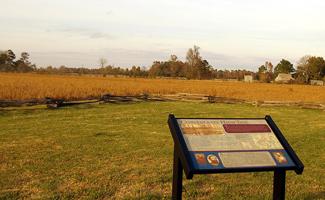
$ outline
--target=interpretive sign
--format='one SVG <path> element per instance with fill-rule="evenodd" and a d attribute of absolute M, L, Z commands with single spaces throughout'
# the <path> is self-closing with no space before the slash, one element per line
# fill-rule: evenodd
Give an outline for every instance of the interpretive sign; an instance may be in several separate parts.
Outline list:
<path fill-rule="evenodd" d="M 183 168 L 188 179 L 192 178 L 194 174 L 238 172 L 271 171 L 275 171 L 274 188 L 274 199 L 284 199 L 285 170 L 295 170 L 298 175 L 302 173 L 304 166 L 290 146 L 269 115 L 260 119 L 211 119 L 175 118 L 175 115 L 169 115 L 168 123 L 174 140 L 174 170 L 173 193 L 173 199 L 181 199 L 181 180 Z"/>

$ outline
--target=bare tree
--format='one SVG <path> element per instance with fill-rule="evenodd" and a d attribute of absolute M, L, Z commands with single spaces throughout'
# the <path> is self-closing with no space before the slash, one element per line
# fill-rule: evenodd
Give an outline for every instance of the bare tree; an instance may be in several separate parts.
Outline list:
<path fill-rule="evenodd" d="M 267 70 L 269 73 L 273 73 L 273 64 L 270 62 L 266 61 L 265 64 L 265 66 Z"/>
<path fill-rule="evenodd" d="M 178 58 L 177 57 L 177 56 L 173 54 L 173 55 L 170 56 L 170 61 L 175 62 L 176 62 Z"/>
<path fill-rule="evenodd" d="M 195 66 L 201 59 L 201 57 L 199 51 L 200 47 L 194 45 L 193 49 L 191 48 L 189 49 L 187 53 L 186 58 L 187 61 L 190 66 Z"/>
<path fill-rule="evenodd" d="M 193 50 L 191 47 L 188 51 L 186 55 L 187 65 L 187 78 L 200 78 L 199 75 L 199 71 L 198 66 L 201 61 L 202 61 L 199 51 L 200 47 L 194 45 Z"/>
<path fill-rule="evenodd" d="M 99 62 L 102 68 L 104 67 L 107 62 L 107 59 L 103 58 L 101 58 L 100 57 Z"/>
<path fill-rule="evenodd" d="M 310 55 L 306 55 L 304 56 L 298 60 L 297 65 L 297 72 L 298 78 L 299 80 L 303 80 L 303 82 L 308 83 L 309 79 L 310 79 L 310 75 L 308 67 L 308 61 L 311 57 Z"/>

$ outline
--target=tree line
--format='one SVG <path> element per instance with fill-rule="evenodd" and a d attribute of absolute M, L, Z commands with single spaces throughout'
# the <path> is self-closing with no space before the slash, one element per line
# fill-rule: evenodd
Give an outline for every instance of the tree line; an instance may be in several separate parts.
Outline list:
<path fill-rule="evenodd" d="M 262 82 L 271 82 L 281 73 L 292 74 L 296 82 L 301 83 L 308 83 L 312 80 L 325 80 L 325 61 L 323 57 L 309 56 L 305 56 L 300 59 L 297 64 L 297 70 L 289 60 L 282 59 L 274 68 L 272 62 L 267 62 L 259 67 L 257 72 L 245 70 L 218 70 L 212 67 L 200 54 L 198 46 L 195 46 L 187 51 L 185 61 L 180 61 L 176 55 L 171 55 L 169 60 L 165 61 L 154 61 L 149 70 L 143 67 L 135 66 L 128 68 L 115 67 L 110 65 L 106 65 L 107 60 L 103 58 L 99 59 L 100 68 L 75 68 L 63 66 L 57 68 L 50 66 L 45 68 L 37 67 L 29 61 L 29 53 L 25 52 L 22 52 L 19 59 L 16 59 L 16 56 L 12 50 L 0 51 L 0 71 L 9 72 L 30 72 L 56 74 L 94 74 L 106 76 L 107 75 L 138 77 L 166 77 L 190 79 L 232 79 L 243 80 L 245 75 L 252 75 L 254 79 L 260 80 Z"/>
<path fill-rule="evenodd" d="M 1 51 L 0 54 L 0 71 L 13 72 L 28 72 L 35 71 L 36 69 L 36 65 L 31 63 L 29 60 L 29 53 L 25 52 L 22 52 L 19 59 L 16 59 L 16 56 L 12 50 L 9 50 L 5 51 Z"/>
<path fill-rule="evenodd" d="M 148 75 L 148 71 L 144 68 L 142 68 L 138 66 L 134 66 L 129 69 L 130 68 L 125 68 L 110 66 L 111 65 L 99 68 L 75 68 L 63 66 L 58 67 L 60 68 L 54 68 L 56 67 L 49 66 L 45 68 L 36 68 L 35 72 L 43 74 L 67 74 L 84 75 L 82 74 L 97 75 L 108 76 L 110 75 L 115 76 L 119 76 L 140 77 L 147 77 Z"/>
<path fill-rule="evenodd" d="M 236 79 L 240 80 L 244 78 L 244 75 L 248 74 L 253 75 L 255 78 L 257 74 L 251 71 L 243 70 L 219 70 L 215 69 L 209 64 L 207 60 L 203 59 L 200 55 L 199 48 L 198 46 L 193 46 L 195 47 L 189 49 L 186 54 L 186 60 L 185 62 L 178 60 L 177 55 L 171 55 L 169 61 L 155 61 L 148 71 L 148 77 L 180 77 L 186 79 Z"/>
<path fill-rule="evenodd" d="M 110 66 L 111 65 L 104 66 L 102 58 L 100 61 L 103 65 L 99 68 L 82 68 L 84 67 L 77 68 L 71 67 L 61 66 L 57 68 L 50 66 L 44 68 L 40 67 L 35 67 L 37 66 L 29 61 L 30 54 L 26 52 L 21 52 L 21 58 L 17 59 L 15 54 L 11 49 L 6 51 L 0 51 L 0 72 L 33 72 L 45 74 L 80 74 L 78 75 L 87 74 L 94 74 L 106 76 L 107 75 L 120 75 L 134 77 L 148 77 L 148 71 L 144 68 L 138 66 L 134 66 L 130 68 L 125 68 Z"/>

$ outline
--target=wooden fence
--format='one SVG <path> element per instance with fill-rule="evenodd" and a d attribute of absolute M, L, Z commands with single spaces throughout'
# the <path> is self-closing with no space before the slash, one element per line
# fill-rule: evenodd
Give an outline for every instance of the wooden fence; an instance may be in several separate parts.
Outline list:
<path fill-rule="evenodd" d="M 300 102 L 286 101 L 252 101 L 237 99 L 221 97 L 211 96 L 207 96 L 202 94 L 198 94 L 178 93 L 179 94 L 159 95 L 150 95 L 146 94 L 135 96 L 118 96 L 114 95 L 106 94 L 97 99 L 81 99 L 77 101 L 66 101 L 65 99 L 61 99 L 47 98 L 43 99 L 19 100 L 0 100 L 0 107 L 11 107 L 26 106 L 41 105 L 45 104 L 49 108 L 56 108 L 81 104 L 98 103 L 128 103 L 132 102 L 153 101 L 178 101 L 191 102 L 214 103 L 218 103 L 235 104 L 242 103 L 251 104 L 257 106 L 294 106 L 302 108 L 320 109 L 325 111 L 325 104 L 317 103 Z"/>

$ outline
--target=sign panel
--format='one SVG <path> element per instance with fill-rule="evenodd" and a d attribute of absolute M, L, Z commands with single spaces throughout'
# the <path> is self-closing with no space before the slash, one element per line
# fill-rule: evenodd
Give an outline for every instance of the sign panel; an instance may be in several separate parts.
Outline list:
<path fill-rule="evenodd" d="M 173 182 L 172 199 L 182 199 L 182 175 L 184 170 L 187 179 L 192 179 L 194 174 L 232 173 L 239 172 L 274 171 L 273 192 L 273 199 L 279 200 L 285 198 L 285 179 L 287 170 L 295 170 L 297 174 L 302 174 L 304 166 L 270 116 L 265 116 L 265 118 L 256 118 L 252 119 L 242 118 L 232 118 L 228 119 L 212 118 L 201 118 L 197 119 L 193 118 L 176 118 L 173 114 L 169 114 L 168 123 L 174 142 Z"/>
<path fill-rule="evenodd" d="M 280 167 L 295 167 L 294 163 L 282 145 L 265 119 L 177 119 L 177 122 L 191 158 L 193 165 L 196 170 L 237 168 Z"/>

